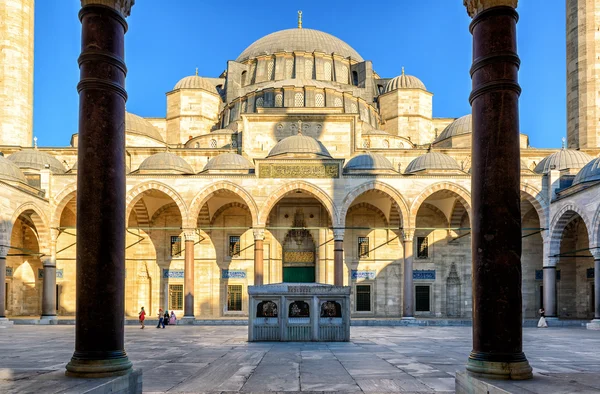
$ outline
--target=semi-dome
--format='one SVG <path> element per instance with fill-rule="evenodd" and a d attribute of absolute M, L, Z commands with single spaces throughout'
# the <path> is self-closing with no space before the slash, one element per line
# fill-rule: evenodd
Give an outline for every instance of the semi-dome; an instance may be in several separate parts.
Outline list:
<path fill-rule="evenodd" d="M 365 153 L 359 154 L 350 159 L 344 167 L 344 171 L 349 171 L 380 170 L 395 170 L 392 164 L 385 156 L 375 153 L 369 152 Z"/>
<path fill-rule="evenodd" d="M 178 81 L 173 90 L 184 89 L 201 89 L 214 94 L 218 94 L 216 87 L 208 81 L 208 80 L 197 75 L 192 75 L 184 78 Z"/>
<path fill-rule="evenodd" d="M 394 78 L 388 81 L 385 88 L 384 93 L 387 93 L 399 89 L 421 89 L 426 90 L 424 83 L 419 79 L 417 77 L 405 74 L 403 69 L 401 75 Z"/>
<path fill-rule="evenodd" d="M 289 52 L 300 51 L 312 53 L 316 51 L 330 54 L 334 53 L 346 58 L 350 57 L 360 62 L 363 61 L 362 57 L 348 44 L 336 37 L 324 32 L 312 29 L 298 28 L 294 28 L 275 32 L 261 38 L 256 41 L 246 48 L 238 57 L 236 61 L 240 62 L 263 55 L 268 55 L 279 52 Z"/>
<path fill-rule="evenodd" d="M 281 155 L 293 154 L 310 155 L 314 155 L 329 158 L 331 158 L 331 156 L 323 144 L 312 137 L 307 136 L 300 134 L 290 136 L 283 139 L 274 146 L 268 154 L 268 158 Z"/>
<path fill-rule="evenodd" d="M 13 181 L 21 182 L 26 184 L 27 180 L 17 165 L 3 156 L 4 155 L 0 155 L 0 180 Z"/>
<path fill-rule="evenodd" d="M 53 173 L 62 174 L 66 171 L 64 165 L 53 156 L 45 152 L 40 151 L 36 149 L 28 149 L 13 153 L 7 158 L 20 168 L 26 168 L 40 170 L 47 168 Z"/>
<path fill-rule="evenodd" d="M 579 172 L 578 172 L 573 181 L 573 185 L 575 185 L 593 181 L 600 181 L 600 158 L 597 158 L 586 164 Z"/>
<path fill-rule="evenodd" d="M 409 163 L 405 170 L 406 174 L 413 173 L 425 170 L 462 170 L 456 160 L 449 156 L 448 155 L 436 152 L 430 152 L 426 154 L 418 157 Z"/>
<path fill-rule="evenodd" d="M 579 169 L 583 168 L 588 163 L 593 160 L 593 157 L 581 151 L 563 148 L 541 160 L 533 171 L 539 174 L 545 174 L 552 170 Z"/>
<path fill-rule="evenodd" d="M 158 129 L 152 125 L 149 121 L 137 115 L 127 112 L 125 122 L 126 129 L 126 133 L 139 135 L 151 138 L 161 142 L 165 142 L 164 141 Z"/>
<path fill-rule="evenodd" d="M 232 153 L 224 153 L 210 159 L 202 171 L 217 170 L 215 171 L 236 170 L 241 170 L 248 171 L 254 169 L 254 165 L 246 158 L 238 154 Z"/>
<path fill-rule="evenodd" d="M 161 152 L 153 155 L 145 159 L 140 165 L 139 170 L 148 172 L 155 171 L 159 171 L 161 172 L 168 171 L 189 174 L 194 173 L 193 168 L 182 158 L 169 152 Z"/>
<path fill-rule="evenodd" d="M 434 143 L 438 142 L 451 137 L 461 135 L 472 133 L 472 115 L 468 114 L 459 118 L 455 120 L 446 127 L 438 136 L 435 140 Z"/>

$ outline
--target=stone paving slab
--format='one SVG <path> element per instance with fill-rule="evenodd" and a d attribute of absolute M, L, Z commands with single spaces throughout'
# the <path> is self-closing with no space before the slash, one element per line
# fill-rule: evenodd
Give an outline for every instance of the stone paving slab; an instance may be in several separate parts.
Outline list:
<path fill-rule="evenodd" d="M 127 327 L 126 331 L 126 350 L 135 367 L 143 370 L 144 393 L 262 393 L 266 392 L 305 393 L 358 392 L 449 393 L 454 391 L 454 377 L 458 371 L 463 371 L 471 348 L 471 329 L 467 327 L 352 327 L 350 343 L 304 343 L 246 342 L 247 332 L 244 326 L 175 326 L 162 330 Z M 507 391 L 519 393 L 600 393 L 600 332 L 576 328 L 553 328 L 541 330 L 527 327 L 524 331 L 524 350 L 535 371 L 535 380 L 522 382 L 499 382 Z M 0 358 L 0 393 L 67 392 L 78 393 L 86 387 L 80 382 L 64 377 L 64 367 L 72 355 L 74 343 L 74 327 L 61 325 L 45 326 L 18 325 L 2 331 L 0 344 L 4 357 Z"/>

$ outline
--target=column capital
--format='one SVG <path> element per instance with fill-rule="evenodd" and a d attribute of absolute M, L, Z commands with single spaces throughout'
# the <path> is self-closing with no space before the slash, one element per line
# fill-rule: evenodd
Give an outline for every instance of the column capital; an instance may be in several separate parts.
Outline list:
<path fill-rule="evenodd" d="M 345 229 L 343 228 L 334 228 L 333 231 L 334 237 L 334 241 L 343 241 L 345 232 Z"/>
<path fill-rule="evenodd" d="M 56 261 L 54 257 L 50 255 L 43 256 L 42 263 L 44 267 L 56 267 Z"/>
<path fill-rule="evenodd" d="M 265 229 L 263 228 L 252 228 L 254 239 L 256 241 L 263 241 L 265 238 Z"/>
<path fill-rule="evenodd" d="M 128 17 L 130 15 L 131 7 L 135 4 L 135 0 L 81 0 L 81 6 L 84 7 L 90 5 L 101 5 L 109 7 L 114 9 L 118 12 L 124 17 Z"/>
<path fill-rule="evenodd" d="M 404 243 L 405 242 L 412 242 L 414 237 L 414 231 L 412 230 L 402 230 L 402 235 Z"/>
<path fill-rule="evenodd" d="M 596 260 L 600 260 L 600 247 L 595 247 L 597 248 L 592 248 L 590 249 L 590 253 L 591 253 L 595 261 Z"/>
<path fill-rule="evenodd" d="M 183 232 L 185 241 L 191 241 L 196 242 L 198 239 L 198 234 L 197 234 L 195 229 L 184 229 Z"/>
<path fill-rule="evenodd" d="M 469 16 L 473 18 L 474 17 L 481 12 L 487 9 L 500 6 L 506 6 L 511 7 L 516 9 L 517 7 L 518 0 L 463 0 L 463 4 L 467 9 Z"/>

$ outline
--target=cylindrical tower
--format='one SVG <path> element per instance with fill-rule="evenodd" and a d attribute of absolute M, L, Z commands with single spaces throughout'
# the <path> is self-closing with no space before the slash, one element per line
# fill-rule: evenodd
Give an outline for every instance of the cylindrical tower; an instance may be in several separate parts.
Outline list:
<path fill-rule="evenodd" d="M 600 146 L 600 124 L 599 119 L 600 109 L 600 74 L 597 70 L 600 66 L 600 41 L 597 37 L 597 28 L 600 22 L 600 0 L 566 0 L 566 9 L 567 77 L 567 138 L 568 148 L 576 149 L 581 148 L 592 148 Z"/>
<path fill-rule="evenodd" d="M 34 36 L 34 0 L 11 0 L 9 1 L 0 1 L 0 66 L 0 119 L 0 145 L 31 146 L 32 140 L 33 116 L 33 88 Z"/>

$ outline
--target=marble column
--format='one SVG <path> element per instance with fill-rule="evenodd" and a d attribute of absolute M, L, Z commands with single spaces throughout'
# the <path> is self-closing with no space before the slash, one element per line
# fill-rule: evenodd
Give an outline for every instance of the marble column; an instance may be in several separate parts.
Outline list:
<path fill-rule="evenodd" d="M 496 379 L 528 379 L 532 377 L 532 370 L 522 350 L 521 239 L 519 113 L 518 102 L 521 90 L 518 81 L 519 59 L 516 46 L 517 0 L 463 0 L 469 14 L 473 19 L 470 28 L 473 38 L 472 92 L 470 98 L 473 119 L 472 148 L 472 260 L 473 309 L 473 349 L 468 359 L 467 370 L 470 374 Z"/>
<path fill-rule="evenodd" d="M 41 319 L 46 320 L 56 320 L 56 263 L 55 256 L 51 255 L 45 257 L 43 261 L 43 268 L 44 276 L 43 281 L 42 304 L 42 312 Z"/>
<path fill-rule="evenodd" d="M 264 240 L 265 236 L 264 234 L 265 230 L 261 228 L 253 228 L 254 242 L 254 285 L 264 285 Z"/>
<path fill-rule="evenodd" d="M 543 267 L 543 307 L 545 311 L 545 316 L 548 318 L 557 318 L 556 287 L 556 268 L 557 258 L 550 258 L 551 265 Z"/>
<path fill-rule="evenodd" d="M 404 256 L 403 271 L 403 307 L 402 318 L 407 319 L 414 319 L 414 297 L 413 274 L 413 241 L 414 233 L 411 231 L 403 231 L 403 252 Z"/>
<path fill-rule="evenodd" d="M 130 374 L 132 367 L 124 348 L 124 303 L 125 281 L 125 191 L 125 104 L 127 97 L 125 86 L 126 67 L 124 57 L 124 36 L 127 30 L 126 19 L 135 0 L 81 0 L 80 20 L 82 24 L 82 52 L 78 60 L 80 71 L 80 81 L 77 87 L 79 94 L 79 131 L 77 189 L 76 316 L 75 352 L 66 367 L 67 375 L 82 377 L 103 377 Z"/>
<path fill-rule="evenodd" d="M 4 246 L 0 246 L 0 319 L 6 319 L 6 313 L 5 309 L 7 293 L 6 295 L 6 258 L 9 248 Z"/>
<path fill-rule="evenodd" d="M 334 237 L 334 286 L 344 286 L 343 273 L 343 264 L 344 255 L 343 242 L 345 230 L 343 229 L 333 229 Z"/>
<path fill-rule="evenodd" d="M 194 312 L 194 289 L 195 285 L 194 270 L 195 266 L 194 253 L 194 245 L 197 238 L 195 230 L 192 230 L 184 232 L 185 242 L 185 252 L 184 258 L 185 262 L 184 273 L 184 314 L 183 319 L 195 319 Z"/>
<path fill-rule="evenodd" d="M 598 247 L 590 250 L 594 258 L 594 318 L 590 324 L 588 324 L 588 328 L 600 330 L 600 248 Z"/>

